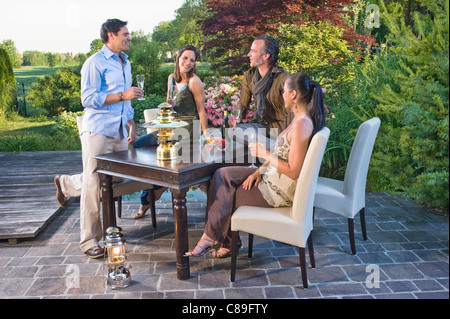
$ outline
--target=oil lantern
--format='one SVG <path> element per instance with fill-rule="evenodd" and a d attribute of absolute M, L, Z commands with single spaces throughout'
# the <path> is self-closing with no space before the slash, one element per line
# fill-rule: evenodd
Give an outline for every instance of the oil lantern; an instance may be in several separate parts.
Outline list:
<path fill-rule="evenodd" d="M 125 241 L 121 232 L 123 230 L 119 227 L 110 227 L 106 230 L 105 245 L 105 250 L 106 264 L 108 268 L 107 281 L 107 287 L 111 289 L 118 289 L 128 287 L 131 281 L 131 275 L 129 270 L 131 266 L 127 268 L 126 265 L 126 260 L 127 260 L 125 248 Z"/>

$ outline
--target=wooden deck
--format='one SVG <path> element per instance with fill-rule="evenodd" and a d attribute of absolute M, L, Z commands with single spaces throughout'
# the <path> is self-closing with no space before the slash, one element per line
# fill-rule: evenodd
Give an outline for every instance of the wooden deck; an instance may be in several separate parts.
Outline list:
<path fill-rule="evenodd" d="M 60 211 L 60 207 L 55 198 L 56 190 L 53 181 L 54 176 L 58 174 L 73 174 L 82 172 L 81 151 L 69 151 L 65 152 L 25 152 L 16 154 L 0 153 L 0 240 L 7 240 L 14 245 L 19 239 L 35 237 L 46 224 L 50 220 Z"/>

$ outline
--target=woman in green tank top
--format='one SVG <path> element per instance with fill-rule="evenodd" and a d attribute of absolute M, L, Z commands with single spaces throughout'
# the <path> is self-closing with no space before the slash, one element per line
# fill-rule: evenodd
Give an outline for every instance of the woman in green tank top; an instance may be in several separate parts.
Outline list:
<path fill-rule="evenodd" d="M 198 138 L 202 132 L 205 134 L 208 127 L 206 113 L 204 105 L 205 103 L 205 97 L 204 86 L 198 75 L 196 66 L 196 62 L 198 55 L 197 49 L 191 45 L 186 45 L 182 47 L 177 55 L 174 73 L 169 76 L 168 83 L 167 102 L 173 105 L 176 112 L 175 118 L 189 123 L 189 130 L 191 141 L 194 136 L 193 129 L 199 130 L 198 126 L 193 125 L 193 120 L 200 120 L 201 132 L 196 132 Z"/>
<path fill-rule="evenodd" d="M 189 133 L 189 137 L 183 135 L 183 139 L 188 138 L 192 139 L 196 136 L 200 137 L 201 132 L 196 132 L 197 136 L 193 134 L 194 129 L 199 130 L 199 126 L 195 125 L 194 120 L 200 120 L 201 130 L 205 135 L 208 127 L 206 113 L 204 105 L 205 103 L 205 97 L 204 86 L 198 75 L 196 66 L 196 62 L 198 55 L 197 49 L 191 45 L 185 45 L 180 50 L 176 58 L 174 73 L 169 76 L 168 81 L 167 102 L 174 106 L 174 110 L 176 111 L 175 118 L 189 123 L 188 129 Z M 133 218 L 142 218 L 150 207 L 148 199 L 148 190 L 141 191 L 141 204 L 138 213 L 134 214 Z M 135 148 L 157 144 L 157 137 L 151 134 L 147 134 L 137 140 L 134 144 Z M 159 199 L 166 188 L 155 186 L 155 200 Z"/>

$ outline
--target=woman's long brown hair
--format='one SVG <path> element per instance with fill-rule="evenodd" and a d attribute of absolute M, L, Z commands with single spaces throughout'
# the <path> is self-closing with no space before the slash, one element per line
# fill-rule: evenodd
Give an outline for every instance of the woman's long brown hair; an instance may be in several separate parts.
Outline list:
<path fill-rule="evenodd" d="M 195 55 L 195 61 L 197 61 L 198 56 L 198 52 L 194 45 L 186 45 L 182 47 L 178 53 L 176 58 L 176 62 L 174 72 L 174 78 L 177 83 L 181 83 L 182 79 L 180 72 L 179 63 L 179 59 L 185 50 L 186 51 L 193 51 Z M 189 71 L 187 75 L 189 80 L 194 74 L 199 75 L 195 64 L 194 63 L 194 67 Z"/>

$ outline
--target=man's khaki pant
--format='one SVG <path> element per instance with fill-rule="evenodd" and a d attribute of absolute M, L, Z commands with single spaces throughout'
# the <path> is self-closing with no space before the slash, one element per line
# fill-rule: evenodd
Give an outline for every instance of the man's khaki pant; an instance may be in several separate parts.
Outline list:
<path fill-rule="evenodd" d="M 82 149 L 83 173 L 75 175 L 61 175 L 60 179 L 62 192 L 67 197 L 76 197 L 81 196 L 80 201 L 80 248 L 84 253 L 91 248 L 97 246 L 102 237 L 102 231 L 100 215 L 100 184 L 98 175 L 95 171 L 97 167 L 97 162 L 93 157 L 99 155 L 114 152 L 123 151 L 128 149 L 128 145 L 126 137 L 121 139 L 119 134 L 114 138 L 107 137 L 97 133 L 86 132 L 81 135 Z"/>

